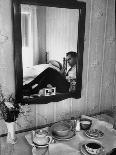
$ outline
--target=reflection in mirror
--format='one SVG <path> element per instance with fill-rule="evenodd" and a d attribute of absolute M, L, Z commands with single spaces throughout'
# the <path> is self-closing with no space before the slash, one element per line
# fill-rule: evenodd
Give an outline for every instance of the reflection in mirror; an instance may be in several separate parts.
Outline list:
<path fill-rule="evenodd" d="M 15 86 L 16 92 L 15 97 L 17 103 L 26 104 L 24 103 L 33 104 L 45 104 L 51 102 L 55 102 L 60 101 L 67 98 L 81 98 L 82 79 L 83 61 L 84 41 L 85 27 L 86 7 L 86 3 L 75 0 L 26 0 L 13 0 L 12 6 L 13 20 L 13 28 L 14 50 L 14 56 L 15 78 Z"/>
<path fill-rule="evenodd" d="M 76 76 L 78 71 L 77 58 L 77 49 L 78 31 L 79 9 L 58 8 L 54 7 L 38 6 L 33 5 L 21 4 L 21 21 L 22 43 L 22 51 L 23 73 L 23 96 L 27 98 L 27 96 L 34 97 L 55 95 L 57 94 L 73 92 L 76 90 Z"/>

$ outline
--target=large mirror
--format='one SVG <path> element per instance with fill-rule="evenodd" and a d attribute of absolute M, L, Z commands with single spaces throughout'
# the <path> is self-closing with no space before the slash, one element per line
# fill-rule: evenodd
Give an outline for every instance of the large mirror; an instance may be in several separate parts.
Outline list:
<path fill-rule="evenodd" d="M 43 104 L 55 101 L 59 101 L 70 97 L 77 98 L 81 98 L 82 78 L 83 59 L 84 43 L 85 21 L 86 7 L 85 3 L 74 0 L 69 1 L 62 0 L 56 1 L 58 0 L 14 0 L 13 3 L 13 21 L 14 43 L 15 81 L 16 87 L 16 98 L 17 102 L 21 102 L 23 104 L 27 103 L 32 104 Z"/>

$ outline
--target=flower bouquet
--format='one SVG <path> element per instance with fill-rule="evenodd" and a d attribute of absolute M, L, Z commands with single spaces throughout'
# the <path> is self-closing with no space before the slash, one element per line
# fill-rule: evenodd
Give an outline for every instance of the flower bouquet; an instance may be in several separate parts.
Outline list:
<path fill-rule="evenodd" d="M 7 97 L 4 96 L 0 85 L 0 106 L 1 116 L 5 121 L 7 128 L 8 132 L 7 137 L 7 142 L 10 143 L 14 144 L 15 142 L 15 130 L 14 125 L 15 125 L 14 123 L 16 120 L 18 116 L 19 112 L 19 105 L 17 104 L 15 104 L 15 100 L 13 96 L 14 95 L 11 95 Z"/>

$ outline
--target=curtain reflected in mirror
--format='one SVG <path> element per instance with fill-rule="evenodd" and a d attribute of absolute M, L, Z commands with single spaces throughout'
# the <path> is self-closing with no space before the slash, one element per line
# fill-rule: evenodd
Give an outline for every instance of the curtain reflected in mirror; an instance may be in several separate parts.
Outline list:
<path fill-rule="evenodd" d="M 30 96 L 32 97 L 37 96 L 44 96 L 55 95 L 58 93 L 67 93 L 76 90 L 75 85 L 76 87 L 76 77 L 78 70 L 77 53 L 78 31 L 79 9 L 58 8 L 52 7 L 40 6 L 21 4 L 21 22 L 22 44 L 22 52 L 23 74 L 23 94 L 25 97 Z M 72 83 L 72 88 L 71 86 Z"/>

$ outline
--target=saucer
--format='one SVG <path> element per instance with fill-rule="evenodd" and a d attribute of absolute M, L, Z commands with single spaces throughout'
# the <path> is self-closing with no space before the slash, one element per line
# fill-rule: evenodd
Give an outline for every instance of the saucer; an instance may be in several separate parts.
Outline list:
<path fill-rule="evenodd" d="M 48 138 L 48 142 L 46 144 L 42 145 L 40 145 L 33 141 L 33 144 L 37 147 L 42 147 L 40 148 L 48 147 L 48 146 L 52 141 L 52 137 L 46 137 Z"/>
<path fill-rule="evenodd" d="M 62 140 L 66 141 L 71 139 L 75 136 L 75 132 L 71 130 L 71 132 L 70 130 L 67 136 L 63 136 L 62 138 L 62 136 L 58 136 L 52 133 L 52 136 L 55 140 L 64 141 Z"/>
<path fill-rule="evenodd" d="M 94 155 L 90 153 L 85 149 L 85 144 L 83 144 L 82 146 L 81 144 L 80 152 L 84 155 Z M 95 155 L 105 155 L 105 153 L 106 152 L 102 151 L 98 154 Z"/>

